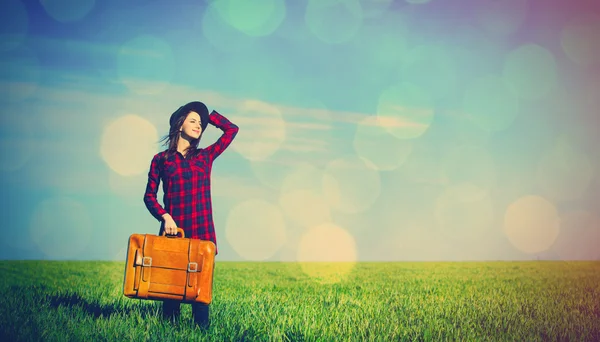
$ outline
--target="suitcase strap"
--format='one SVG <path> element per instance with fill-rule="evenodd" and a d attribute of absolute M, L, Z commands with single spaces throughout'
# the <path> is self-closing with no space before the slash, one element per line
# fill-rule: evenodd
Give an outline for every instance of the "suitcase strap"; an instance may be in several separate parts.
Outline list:
<path fill-rule="evenodd" d="M 198 244 L 194 243 L 190 240 L 188 252 L 188 258 L 189 262 L 187 268 L 187 283 L 185 287 L 185 291 L 184 296 L 186 301 L 191 301 L 195 300 L 198 295 L 198 290 L 197 286 L 198 282 L 198 273 L 202 272 L 203 259 L 198 250 Z"/>
<path fill-rule="evenodd" d="M 148 294 L 150 285 L 150 280 L 152 264 L 152 259 L 145 255 L 151 255 L 152 247 L 152 239 L 148 239 L 148 237 L 144 237 L 144 243 L 142 257 L 143 255 L 142 261 L 142 265 L 141 270 L 142 268 L 141 280 L 138 292 L 138 296 L 141 298 L 148 298 Z"/>

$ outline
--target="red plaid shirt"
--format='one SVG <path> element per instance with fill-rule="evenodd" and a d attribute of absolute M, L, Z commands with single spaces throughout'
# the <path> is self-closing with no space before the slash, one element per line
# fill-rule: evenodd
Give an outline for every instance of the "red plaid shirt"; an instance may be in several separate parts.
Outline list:
<path fill-rule="evenodd" d="M 178 152 L 167 156 L 167 150 L 157 153 L 152 159 L 148 176 L 148 181 L 144 196 L 144 202 L 147 208 L 154 217 L 161 222 L 159 235 L 163 233 L 164 225 L 163 214 L 170 213 L 177 226 L 185 230 L 185 236 L 194 239 L 210 240 L 217 245 L 212 213 L 210 177 L 213 162 L 231 143 L 239 130 L 237 126 L 214 110 L 209 114 L 209 122 L 224 132 L 215 143 L 203 149 L 199 149 L 199 154 L 190 159 L 184 158 L 182 154 Z M 161 180 L 163 184 L 163 196 L 164 209 L 157 200 L 157 191 Z"/>

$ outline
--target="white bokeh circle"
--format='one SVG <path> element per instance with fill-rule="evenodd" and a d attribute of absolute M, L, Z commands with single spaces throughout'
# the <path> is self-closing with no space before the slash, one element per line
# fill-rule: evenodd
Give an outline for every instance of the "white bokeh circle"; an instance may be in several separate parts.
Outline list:
<path fill-rule="evenodd" d="M 306 231 L 300 240 L 297 252 L 297 261 L 299 262 L 304 273 L 316 280 L 323 283 L 334 283 L 343 280 L 353 269 L 358 259 L 356 242 L 353 236 L 342 228 L 332 223 L 326 223 L 314 227 Z"/>
<path fill-rule="evenodd" d="M 155 145 L 158 140 L 157 130 L 152 123 L 136 115 L 127 114 L 109 123 L 105 128 L 101 138 L 100 149 L 100 153 L 103 159 L 112 170 L 123 176 L 128 176 L 137 175 L 148 171 L 150 161 L 155 153 Z"/>
<path fill-rule="evenodd" d="M 511 203 L 507 208 L 504 217 L 503 231 L 511 243 L 519 250 L 528 254 L 535 254 L 545 251 L 550 248 L 555 241 L 559 233 L 560 227 L 560 219 L 555 205 L 543 197 L 534 195 L 528 195 L 520 198 Z"/>

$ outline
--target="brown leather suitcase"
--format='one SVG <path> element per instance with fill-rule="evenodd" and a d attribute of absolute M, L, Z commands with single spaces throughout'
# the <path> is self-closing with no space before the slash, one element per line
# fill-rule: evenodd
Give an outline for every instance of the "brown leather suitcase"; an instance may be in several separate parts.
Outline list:
<path fill-rule="evenodd" d="M 178 228 L 178 235 L 173 237 L 148 234 L 132 234 L 129 239 L 124 276 L 123 292 L 126 297 L 132 298 L 154 300 L 178 300 L 189 303 L 199 303 L 210 304 L 212 300 L 213 274 L 215 262 L 215 246 L 213 242 L 195 239 L 185 238 L 183 229 Z"/>

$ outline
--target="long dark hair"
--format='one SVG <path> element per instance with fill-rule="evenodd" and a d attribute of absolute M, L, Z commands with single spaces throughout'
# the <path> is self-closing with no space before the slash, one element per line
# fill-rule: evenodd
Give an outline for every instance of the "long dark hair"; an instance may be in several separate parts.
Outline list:
<path fill-rule="evenodd" d="M 189 114 L 189 112 L 185 115 L 183 115 L 176 120 L 174 124 L 170 128 L 169 133 L 162 138 L 160 142 L 164 141 L 163 145 L 168 147 L 167 150 L 167 156 L 177 153 L 177 146 L 181 128 L 185 120 Z M 203 131 L 198 139 L 193 139 L 190 141 L 190 145 L 187 150 L 186 159 L 190 158 L 194 156 L 198 153 L 198 145 L 203 133 Z"/>

